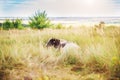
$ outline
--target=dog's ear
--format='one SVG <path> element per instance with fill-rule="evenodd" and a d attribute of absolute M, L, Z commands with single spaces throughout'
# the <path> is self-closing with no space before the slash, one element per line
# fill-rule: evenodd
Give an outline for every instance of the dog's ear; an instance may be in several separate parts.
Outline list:
<path fill-rule="evenodd" d="M 54 45 L 55 38 L 54 40 L 54 38 L 50 38 L 47 43 L 46 46 L 48 47 Z"/>
<path fill-rule="evenodd" d="M 56 46 L 60 45 L 60 40 L 59 39 L 55 39 L 55 44 Z"/>
<path fill-rule="evenodd" d="M 55 38 L 52 38 L 48 41 L 47 46 L 54 46 L 56 49 L 60 44 L 60 40 Z"/>

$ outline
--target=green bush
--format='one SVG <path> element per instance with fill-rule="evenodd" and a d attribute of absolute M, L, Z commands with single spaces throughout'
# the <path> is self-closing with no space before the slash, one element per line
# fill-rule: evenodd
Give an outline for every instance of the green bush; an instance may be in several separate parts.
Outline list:
<path fill-rule="evenodd" d="M 17 19 L 14 21 L 12 21 L 12 23 L 14 27 L 14 28 L 18 29 L 22 29 L 23 28 L 22 24 L 22 20 L 21 19 Z"/>
<path fill-rule="evenodd" d="M 47 17 L 47 15 L 45 11 L 43 12 L 37 11 L 39 12 L 34 13 L 36 14 L 29 18 L 30 20 L 29 24 L 31 28 L 43 29 L 44 28 L 50 27 L 51 23 L 50 25 L 50 21 Z"/>
<path fill-rule="evenodd" d="M 2 24 L 4 23 L 0 23 L 0 27 L 2 27 Z"/>
<path fill-rule="evenodd" d="M 3 21 L 3 29 L 8 30 L 8 29 L 12 29 L 13 27 L 11 21 L 8 19 L 6 19 L 4 23 Z"/>
<path fill-rule="evenodd" d="M 4 23 L 3 21 L 3 26 L 2 24 L 3 29 L 7 30 L 15 28 L 16 29 L 23 29 L 22 22 L 22 20 L 20 19 L 13 20 L 11 21 L 8 19 L 6 19 Z"/>
<path fill-rule="evenodd" d="M 65 27 L 60 23 L 56 25 L 55 24 L 55 29 L 64 29 Z"/>
<path fill-rule="evenodd" d="M 0 23 L 0 30 L 2 30 L 2 27 L 3 23 Z"/>

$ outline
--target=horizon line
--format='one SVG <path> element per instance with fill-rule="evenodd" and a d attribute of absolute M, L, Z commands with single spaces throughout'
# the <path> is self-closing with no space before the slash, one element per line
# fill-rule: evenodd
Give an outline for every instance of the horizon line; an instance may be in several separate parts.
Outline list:
<path fill-rule="evenodd" d="M 105 17 L 120 17 L 120 16 L 46 16 L 49 18 L 53 18 L 51 17 L 55 18 L 53 17 L 63 18 L 61 17 L 65 18 L 69 17 L 74 18 L 87 17 L 91 17 L 89 18 L 96 17 L 100 18 Z M 10 16 L 0 16 L 0 18 L 29 18 L 29 17 L 17 16 L 19 17 L 14 16 L 8 17 Z M 32 17 L 32 16 L 31 15 L 31 17 Z"/>

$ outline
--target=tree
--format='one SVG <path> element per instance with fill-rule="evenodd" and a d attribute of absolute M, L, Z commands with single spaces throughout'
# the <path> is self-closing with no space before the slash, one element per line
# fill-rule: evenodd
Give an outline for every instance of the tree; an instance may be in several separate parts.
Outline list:
<path fill-rule="evenodd" d="M 44 11 L 42 12 L 39 11 L 35 12 L 35 14 L 33 16 L 28 19 L 30 19 L 29 24 L 31 28 L 35 28 L 40 29 L 47 28 L 51 26 L 50 21 L 47 16 L 46 12 Z"/>

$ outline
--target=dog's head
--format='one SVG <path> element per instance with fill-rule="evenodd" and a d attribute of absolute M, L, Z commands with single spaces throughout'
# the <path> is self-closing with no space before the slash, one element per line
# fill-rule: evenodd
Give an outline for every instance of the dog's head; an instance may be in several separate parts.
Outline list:
<path fill-rule="evenodd" d="M 60 44 L 60 40 L 58 39 L 52 38 L 49 40 L 48 41 L 46 45 L 46 47 L 48 47 L 52 46 L 56 48 L 58 48 Z"/>

